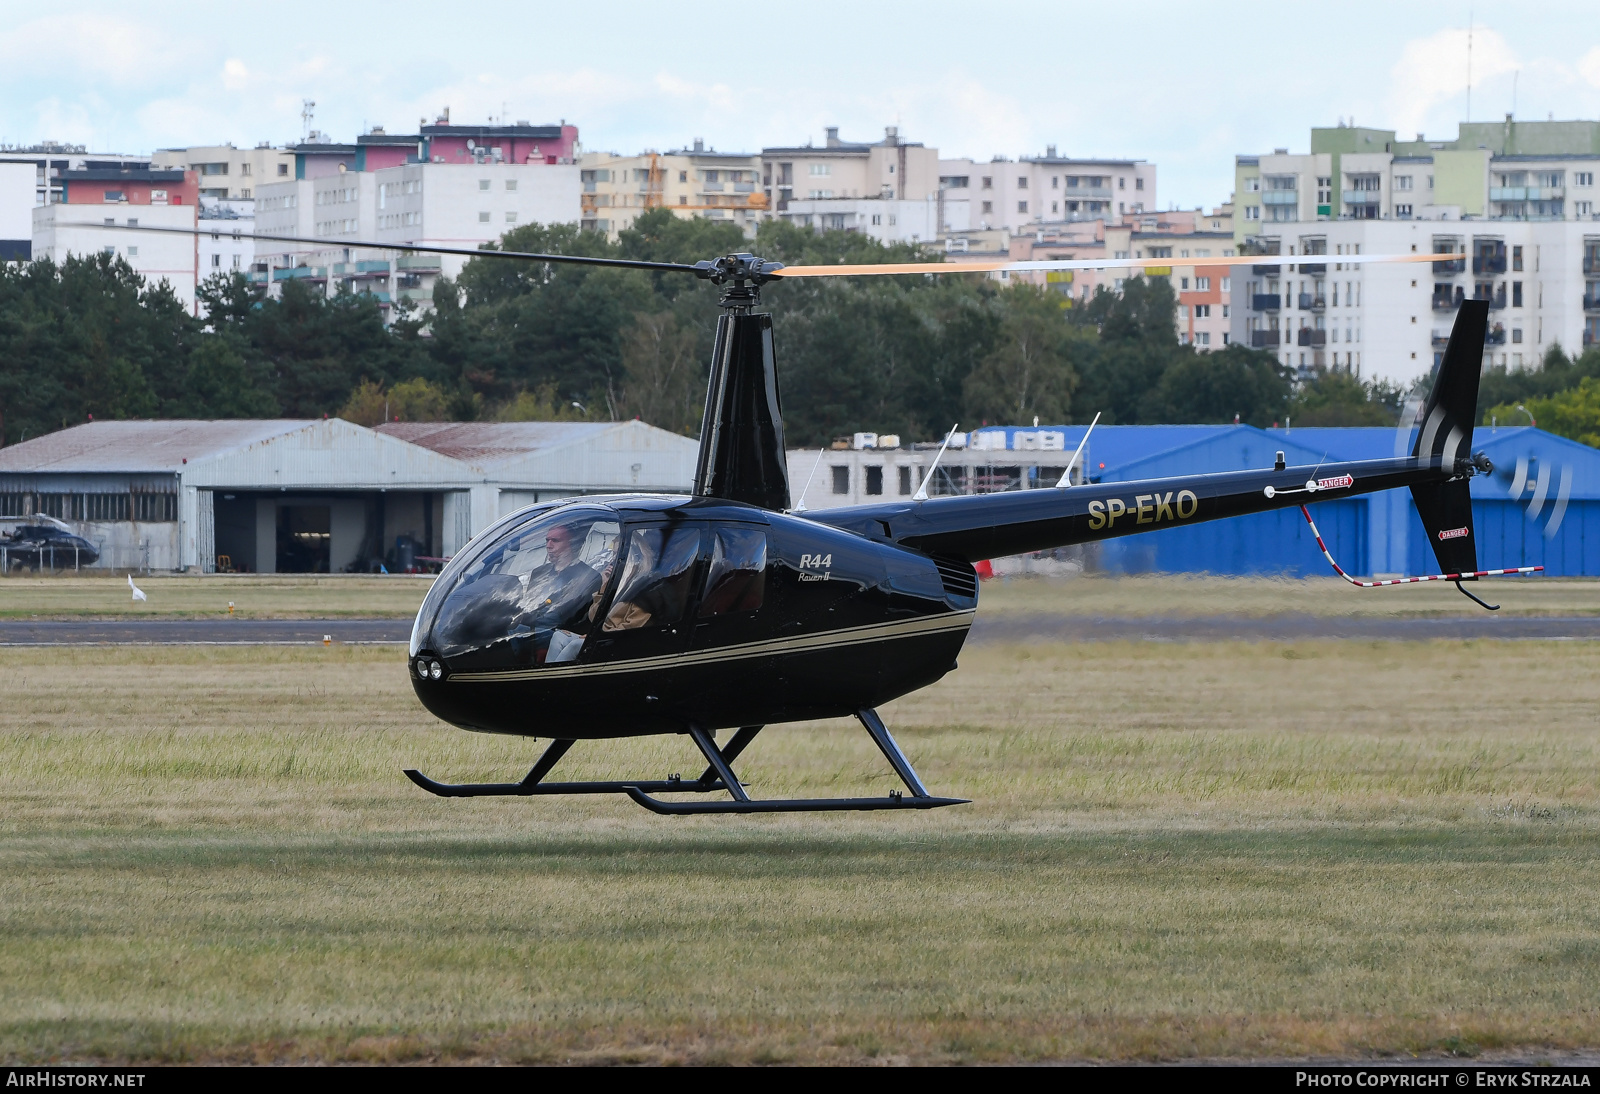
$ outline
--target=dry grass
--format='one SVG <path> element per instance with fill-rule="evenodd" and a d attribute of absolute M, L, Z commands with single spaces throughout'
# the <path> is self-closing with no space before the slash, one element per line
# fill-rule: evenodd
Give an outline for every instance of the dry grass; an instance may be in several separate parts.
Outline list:
<path fill-rule="evenodd" d="M 230 601 L 239 618 L 266 618 L 413 617 L 432 582 L 432 576 L 300 575 L 163 575 L 136 575 L 136 583 L 147 593 L 148 601 L 133 601 L 124 576 L 17 576 L 0 578 L 0 618 L 178 618 L 227 616 Z"/>
<path fill-rule="evenodd" d="M 532 760 L 531 742 L 461 733 L 434 723 L 412 700 L 393 649 L 147 648 L 3 651 L 8 700 L 0 722 L 0 1056 L 6 1059 L 491 1060 L 825 1062 L 1341 1055 L 1600 1046 L 1600 855 L 1600 653 L 1586 643 L 1351 643 L 995 646 L 967 651 L 958 674 L 885 712 L 932 788 L 978 801 L 927 815 L 665 819 L 616 799 L 446 801 L 425 796 L 398 775 L 413 763 L 439 778 L 512 778 Z M 865 792 L 886 786 L 883 765 L 858 728 L 834 723 L 777 728 L 753 745 L 744 768 L 762 795 Z M 570 777 L 699 770 L 681 739 L 579 745 L 561 771 Z"/>
<path fill-rule="evenodd" d="M 1070 578 L 1015 578 L 986 582 L 981 593 L 985 615 L 1036 613 L 1074 617 L 1159 617 L 1298 614 L 1324 616 L 1409 617 L 1472 614 L 1479 612 L 1447 585 L 1428 584 L 1359 591 L 1334 578 L 1287 579 L 1162 575 L 1127 577 L 1088 575 Z M 149 595 L 148 602 L 132 602 L 124 577 L 15 577 L 0 579 L 0 618 L 195 617 L 226 615 L 230 600 L 241 618 L 413 617 L 432 580 L 428 576 L 302 575 L 150 575 L 136 578 Z M 1485 582 L 1506 615 L 1600 615 L 1600 581 L 1530 578 Z"/>
<path fill-rule="evenodd" d="M 1035 612 L 1084 617 L 1172 617 L 1222 615 L 1262 616 L 1284 614 L 1327 616 L 1408 617 L 1471 615 L 1481 612 L 1446 583 L 1422 583 L 1378 589 L 1357 589 L 1334 576 L 1306 578 L 1231 577 L 1176 575 L 1120 576 L 1094 574 L 1068 578 L 1019 577 L 985 582 L 981 595 L 982 610 L 988 614 Z M 1552 616 L 1600 614 L 1600 580 L 1532 577 L 1485 579 L 1475 591 L 1502 605 L 1502 615 Z"/>

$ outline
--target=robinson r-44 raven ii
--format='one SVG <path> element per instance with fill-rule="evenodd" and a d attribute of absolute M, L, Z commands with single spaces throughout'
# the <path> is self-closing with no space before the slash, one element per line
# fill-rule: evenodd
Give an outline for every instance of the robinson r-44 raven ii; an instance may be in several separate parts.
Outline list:
<path fill-rule="evenodd" d="M 1539 569 L 1478 570 L 1468 479 L 1493 468 L 1471 449 L 1488 302 L 1463 302 L 1419 421 L 1413 452 L 1404 458 L 1263 469 L 1108 484 L 1069 485 L 1070 465 L 1058 488 L 971 496 L 927 497 L 927 481 L 912 498 L 803 513 L 792 511 L 771 314 L 758 310 L 763 285 L 797 277 L 965 273 L 1170 265 L 1170 259 L 788 267 L 744 253 L 688 264 L 369 243 L 350 246 L 463 254 L 482 259 L 630 267 L 708 279 L 722 290 L 694 484 L 690 494 L 589 496 L 530 506 L 492 523 L 456 553 L 435 580 L 417 615 L 409 643 L 408 672 L 417 697 L 433 714 L 462 729 L 553 739 L 524 778 L 515 783 L 449 784 L 406 770 L 417 786 L 444 797 L 622 794 L 660 814 L 926 809 L 964 802 L 928 791 L 874 708 L 936 681 L 953 669 L 974 617 L 979 591 L 973 562 L 1389 489 L 1409 488 L 1443 573 L 1403 581 L 1473 579 Z M 878 797 L 752 800 L 731 766 L 766 725 L 832 717 L 857 717 L 907 789 Z M 707 761 L 699 777 L 582 782 L 548 781 L 547 776 L 576 741 L 686 733 Z M 1350 263 L 1444 261 L 1448 255 L 1340 256 Z M 322 244 L 326 241 L 258 234 L 254 239 Z M 1217 266 L 1260 262 L 1259 257 L 1208 262 Z"/>

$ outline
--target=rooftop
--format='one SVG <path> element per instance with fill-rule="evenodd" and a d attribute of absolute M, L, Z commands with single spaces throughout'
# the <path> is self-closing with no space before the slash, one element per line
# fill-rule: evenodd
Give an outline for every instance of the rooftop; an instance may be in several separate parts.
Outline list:
<path fill-rule="evenodd" d="M 393 422 L 376 426 L 377 431 L 481 468 L 493 466 L 535 453 L 594 438 L 627 423 L 610 422 Z"/>
<path fill-rule="evenodd" d="M 91 422 L 0 449 L 0 473 L 51 472 L 76 473 L 124 472 L 177 472 L 185 462 L 244 447 L 298 430 L 312 423 L 306 420 L 127 420 Z"/>

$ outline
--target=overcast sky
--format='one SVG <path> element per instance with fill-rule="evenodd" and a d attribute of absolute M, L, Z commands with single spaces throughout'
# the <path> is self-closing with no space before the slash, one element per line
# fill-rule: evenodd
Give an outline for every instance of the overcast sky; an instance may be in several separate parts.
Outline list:
<path fill-rule="evenodd" d="M 887 123 L 948 155 L 1017 157 L 1055 144 L 1062 154 L 1135 156 L 1157 163 L 1161 204 L 1208 205 L 1229 197 L 1234 153 L 1307 148 L 1309 126 L 1340 120 L 1450 138 L 1467 111 L 1468 8 L 1438 3 L 1243 4 L 871 3 L 812 0 L 807 4 L 537 3 L 486 0 L 350 3 L 22 3 L 0 0 L 0 143 L 64 141 L 119 153 L 229 141 L 241 146 L 299 139 L 303 98 L 316 101 L 314 126 L 343 141 L 376 124 L 404 133 L 448 104 L 456 123 L 496 119 L 576 122 L 584 148 L 626 152 L 679 146 L 698 136 L 724 151 L 821 140 L 824 125 L 838 125 L 846 139 L 877 140 Z M 1476 3 L 1472 10 L 1472 118 L 1499 118 L 1514 105 L 1519 118 L 1600 118 L 1600 18 L 1592 3 Z"/>

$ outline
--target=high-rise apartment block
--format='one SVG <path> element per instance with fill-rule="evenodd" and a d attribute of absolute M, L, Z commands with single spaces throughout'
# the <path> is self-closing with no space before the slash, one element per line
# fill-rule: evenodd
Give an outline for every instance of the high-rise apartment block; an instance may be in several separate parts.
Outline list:
<path fill-rule="evenodd" d="M 1311 152 L 1236 157 L 1236 244 L 1264 260 L 1234 277 L 1234 338 L 1274 351 L 1288 365 L 1340 367 L 1361 375 L 1405 382 L 1430 369 L 1444 349 L 1456 304 L 1469 297 L 1491 302 L 1488 363 L 1510 367 L 1533 364 L 1556 342 L 1570 350 L 1600 342 L 1600 223 L 1595 175 L 1600 169 L 1600 122 L 1516 122 L 1508 116 L 1502 123 L 1463 123 L 1454 141 L 1400 141 L 1392 131 L 1346 126 L 1311 130 Z M 1463 257 L 1420 265 L 1354 265 L 1337 261 L 1340 254 L 1453 253 Z M 1266 261 L 1310 256 L 1318 262 Z"/>

